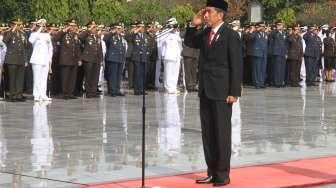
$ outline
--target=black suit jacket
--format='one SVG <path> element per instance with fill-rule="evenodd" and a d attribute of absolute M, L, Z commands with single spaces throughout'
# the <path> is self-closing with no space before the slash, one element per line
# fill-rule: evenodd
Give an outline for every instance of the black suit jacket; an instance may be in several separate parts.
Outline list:
<path fill-rule="evenodd" d="M 186 36 L 184 41 L 187 46 L 200 49 L 199 66 L 199 95 L 204 91 L 208 98 L 214 100 L 226 100 L 227 96 L 241 96 L 242 71 L 243 67 L 242 43 L 238 33 L 223 24 L 219 29 L 214 37 L 210 47 L 208 47 L 208 37 L 210 32 L 210 28 L 199 30 L 191 27 L 187 28 Z"/>

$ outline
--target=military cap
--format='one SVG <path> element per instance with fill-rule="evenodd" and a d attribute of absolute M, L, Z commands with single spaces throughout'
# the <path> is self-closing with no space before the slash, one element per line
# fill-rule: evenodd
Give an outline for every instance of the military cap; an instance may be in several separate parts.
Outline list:
<path fill-rule="evenodd" d="M 32 19 L 27 22 L 30 24 L 36 24 L 37 20 L 38 19 Z"/>
<path fill-rule="evenodd" d="M 116 27 L 120 29 L 124 27 L 124 24 L 121 22 L 120 22 L 116 24 Z"/>
<path fill-rule="evenodd" d="M 298 28 L 300 28 L 300 25 L 298 24 L 295 24 L 291 25 L 292 30 L 293 29 Z"/>
<path fill-rule="evenodd" d="M 328 30 L 330 26 L 328 25 L 330 24 L 325 24 L 320 27 L 320 28 L 324 30 Z"/>
<path fill-rule="evenodd" d="M 235 20 L 231 22 L 231 25 L 234 26 L 240 26 L 241 24 L 240 20 Z"/>
<path fill-rule="evenodd" d="M 315 24 L 310 24 L 309 26 L 308 24 L 308 29 L 317 29 L 319 27 Z"/>
<path fill-rule="evenodd" d="M 143 21 L 138 21 L 136 25 L 138 27 L 144 27 L 145 25 Z"/>
<path fill-rule="evenodd" d="M 226 12 L 228 8 L 228 3 L 226 1 L 222 0 L 207 0 L 206 6 L 209 7 L 214 7 L 222 10 Z"/>
<path fill-rule="evenodd" d="M 85 25 L 88 27 L 92 26 L 96 26 L 97 25 L 95 21 L 90 21 Z"/>
<path fill-rule="evenodd" d="M 264 21 L 256 23 L 257 26 L 262 27 L 266 27 L 266 23 Z"/>
<path fill-rule="evenodd" d="M 77 24 L 76 25 L 76 20 L 74 19 L 70 19 L 65 22 L 70 26 L 76 26 Z"/>
<path fill-rule="evenodd" d="M 13 24 L 22 25 L 23 23 L 21 19 L 19 18 L 11 20 L 12 25 Z"/>
<path fill-rule="evenodd" d="M 47 20 L 45 19 L 38 19 L 40 20 L 36 21 L 36 25 L 41 26 L 43 26 L 47 24 Z"/>
<path fill-rule="evenodd" d="M 137 26 L 138 25 L 138 21 L 134 21 L 131 25 L 132 26 Z"/>
<path fill-rule="evenodd" d="M 57 29 L 58 27 L 58 25 L 54 23 L 49 23 L 48 22 L 47 27 L 53 29 Z"/>
<path fill-rule="evenodd" d="M 109 27 L 112 29 L 112 28 L 116 28 L 118 24 L 116 23 L 111 23 Z"/>
<path fill-rule="evenodd" d="M 277 25 L 285 23 L 280 19 L 276 20 L 275 23 Z"/>
<path fill-rule="evenodd" d="M 171 18 L 167 21 L 167 25 L 174 26 L 172 25 L 177 25 L 178 23 L 176 18 L 173 17 Z"/>

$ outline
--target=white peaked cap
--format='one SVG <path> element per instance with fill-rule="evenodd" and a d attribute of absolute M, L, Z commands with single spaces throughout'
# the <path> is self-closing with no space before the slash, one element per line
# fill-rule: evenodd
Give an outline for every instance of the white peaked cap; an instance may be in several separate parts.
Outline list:
<path fill-rule="evenodd" d="M 167 21 L 167 25 L 177 25 L 178 23 L 176 19 L 176 18 L 173 17 L 171 18 Z"/>
<path fill-rule="evenodd" d="M 40 19 L 35 23 L 38 25 L 46 25 L 47 24 L 47 20 L 45 19 Z"/>

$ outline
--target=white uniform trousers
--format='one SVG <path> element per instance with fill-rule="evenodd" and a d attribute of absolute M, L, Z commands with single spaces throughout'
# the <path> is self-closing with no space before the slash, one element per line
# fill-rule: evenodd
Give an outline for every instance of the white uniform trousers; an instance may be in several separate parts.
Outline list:
<path fill-rule="evenodd" d="M 178 61 L 164 60 L 164 87 L 168 93 L 178 93 L 177 86 L 179 76 L 180 66 L 180 60 Z"/>
<path fill-rule="evenodd" d="M 0 86 L 1 88 L 2 81 L 3 77 L 2 79 L 3 73 L 2 75 L 3 71 L 3 64 L 4 63 L 0 62 Z M 0 97 L 1 99 L 1 95 Z"/>
<path fill-rule="evenodd" d="M 33 94 L 35 99 L 40 99 L 47 98 L 46 91 L 47 93 L 47 81 L 48 77 L 49 65 L 46 65 L 32 64 L 33 74 L 33 79 L 34 83 L 33 90 Z"/>
<path fill-rule="evenodd" d="M 160 82 L 161 70 L 161 59 L 159 59 L 156 61 L 156 65 L 155 80 L 155 86 L 156 88 L 160 88 L 161 86 Z"/>

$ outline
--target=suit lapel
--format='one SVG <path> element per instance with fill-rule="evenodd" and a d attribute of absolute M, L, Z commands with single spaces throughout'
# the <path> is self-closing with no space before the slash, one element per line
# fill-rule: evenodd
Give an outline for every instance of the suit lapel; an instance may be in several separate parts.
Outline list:
<path fill-rule="evenodd" d="M 203 46 L 204 44 L 203 48 L 204 48 L 206 53 L 207 53 L 209 48 L 208 45 L 208 40 L 211 29 L 209 28 L 207 28 L 207 32 L 206 30 L 204 37 L 203 35 Z"/>
<path fill-rule="evenodd" d="M 223 31 L 225 28 L 225 23 L 222 24 L 222 25 L 218 30 L 216 34 L 215 34 L 210 46 L 211 49 L 213 46 L 215 46 L 215 44 L 219 41 L 222 36 L 223 38 Z"/>

